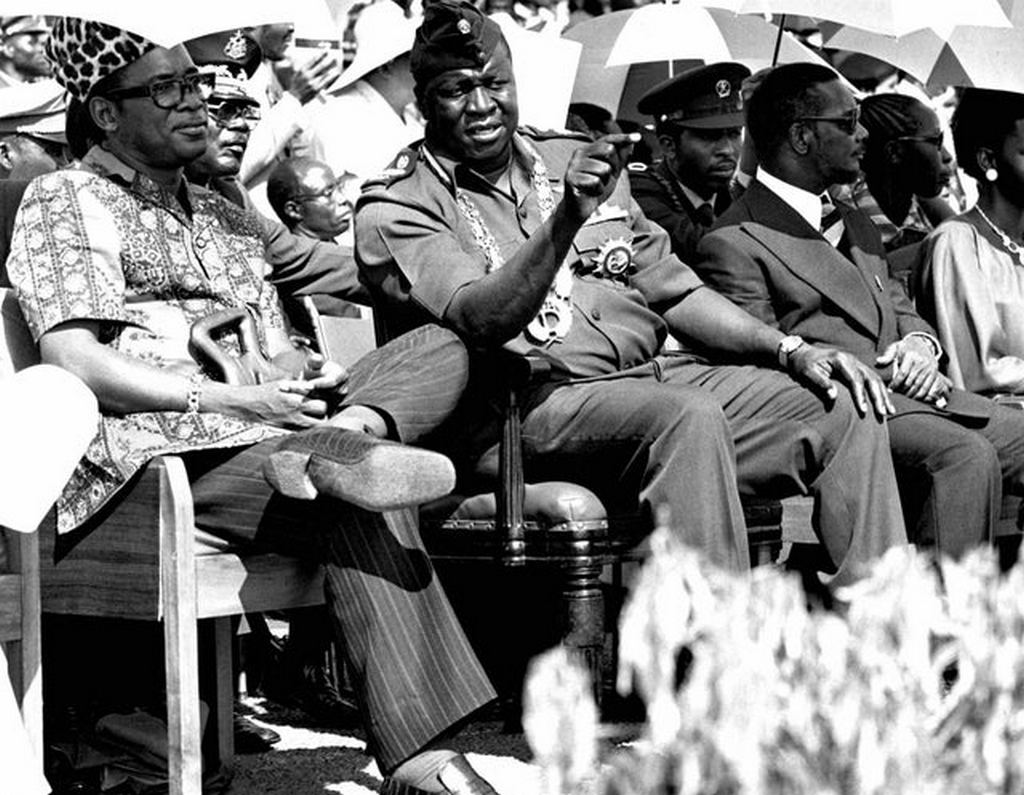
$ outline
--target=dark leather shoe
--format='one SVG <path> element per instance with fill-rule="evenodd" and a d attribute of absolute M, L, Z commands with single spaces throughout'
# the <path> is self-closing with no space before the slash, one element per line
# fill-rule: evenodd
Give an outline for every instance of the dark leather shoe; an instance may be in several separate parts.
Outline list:
<path fill-rule="evenodd" d="M 321 427 L 295 433 L 287 437 L 269 457 L 264 466 L 264 476 L 275 489 L 288 497 L 310 500 L 324 493 L 371 511 L 382 511 L 421 504 L 449 493 L 455 485 L 455 470 L 450 460 L 438 453 L 377 438 L 367 433 L 334 427 Z"/>
<path fill-rule="evenodd" d="M 261 753 L 268 750 L 281 739 L 280 735 L 271 729 L 259 726 L 243 715 L 235 713 L 233 717 L 233 728 L 235 752 L 240 754 Z"/>
<path fill-rule="evenodd" d="M 443 766 L 438 774 L 438 779 L 446 792 L 456 795 L 498 795 L 492 785 L 479 775 L 462 754 L 458 754 Z"/>

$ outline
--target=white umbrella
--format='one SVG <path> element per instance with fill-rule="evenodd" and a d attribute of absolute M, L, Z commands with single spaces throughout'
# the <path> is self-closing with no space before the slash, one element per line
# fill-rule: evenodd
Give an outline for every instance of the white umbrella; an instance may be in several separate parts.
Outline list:
<path fill-rule="evenodd" d="M 617 117 L 645 121 L 636 111 L 635 100 L 646 89 L 686 68 L 721 61 L 738 61 L 754 71 L 772 64 L 779 31 L 775 26 L 754 15 L 737 15 L 727 10 L 702 7 L 692 3 L 678 4 L 653 4 L 598 16 L 573 26 L 562 37 L 582 43 L 583 48 L 572 96 L 573 102 L 586 102 L 606 108 Z M 782 33 L 778 61 L 783 62 L 825 62 L 787 33 Z"/>
<path fill-rule="evenodd" d="M 958 25 L 1009 27 L 1011 23 L 1000 0 L 744 0 L 738 9 L 741 13 L 786 14 L 798 14 L 855 26 L 862 29 L 894 36 L 900 36 L 925 28 L 931 28 L 941 34 L 947 33 Z M 1014 0 L 1002 0 L 1003 4 Z"/>
<path fill-rule="evenodd" d="M 943 37 L 933 30 L 920 30 L 901 37 L 890 37 L 853 27 L 822 24 L 822 30 L 825 47 L 863 53 L 889 63 L 906 72 L 934 90 L 940 90 L 948 86 L 969 86 L 1010 91 L 1024 92 L 1024 30 L 1017 28 L 998 28 L 974 26 L 958 26 Z"/>

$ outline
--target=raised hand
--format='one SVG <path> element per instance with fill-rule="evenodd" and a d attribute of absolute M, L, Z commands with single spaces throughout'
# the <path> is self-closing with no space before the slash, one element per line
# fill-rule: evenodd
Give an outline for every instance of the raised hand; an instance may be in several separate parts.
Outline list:
<path fill-rule="evenodd" d="M 571 217 L 582 223 L 611 195 L 620 174 L 626 163 L 633 144 L 641 140 L 638 133 L 618 133 L 605 136 L 576 150 L 567 167 L 564 180 L 566 205 Z"/>

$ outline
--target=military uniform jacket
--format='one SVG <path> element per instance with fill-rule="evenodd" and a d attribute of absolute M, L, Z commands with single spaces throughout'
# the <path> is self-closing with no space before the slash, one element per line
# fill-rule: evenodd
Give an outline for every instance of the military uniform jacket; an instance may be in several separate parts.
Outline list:
<path fill-rule="evenodd" d="M 367 182 L 355 213 L 356 255 L 362 277 L 383 308 L 389 337 L 430 321 L 453 326 L 446 312 L 457 290 L 488 273 L 488 259 L 456 201 L 456 185 L 470 197 L 493 236 L 505 262 L 543 223 L 531 177 L 532 148 L 545 163 L 556 202 L 561 199 L 563 176 L 572 153 L 587 140 L 567 133 L 542 133 L 524 127 L 515 140 L 510 194 L 498 189 L 465 166 L 439 156 L 434 159 L 445 171 L 440 176 L 421 148 L 405 150 L 381 178 Z M 573 323 L 565 339 L 545 346 L 556 372 L 571 378 L 603 377 L 646 362 L 660 350 L 668 331 L 660 313 L 702 285 L 696 274 L 673 254 L 665 231 L 648 221 L 631 197 L 627 180 L 622 176 L 609 199 L 581 227 L 566 259 L 574 274 L 572 291 Z M 624 243 L 632 252 L 631 264 L 616 277 L 601 268 L 610 250 Z M 507 346 L 519 352 L 537 347 L 521 334 Z M 469 330 L 454 328 L 466 337 Z"/>
<path fill-rule="evenodd" d="M 711 227 L 700 219 L 695 207 L 664 160 L 658 160 L 646 169 L 630 170 L 629 177 L 633 196 L 648 219 L 662 226 L 668 233 L 671 239 L 673 252 L 686 263 L 694 263 L 699 242 Z M 714 197 L 715 218 L 719 217 L 730 205 L 731 197 L 728 191 L 722 191 Z"/>

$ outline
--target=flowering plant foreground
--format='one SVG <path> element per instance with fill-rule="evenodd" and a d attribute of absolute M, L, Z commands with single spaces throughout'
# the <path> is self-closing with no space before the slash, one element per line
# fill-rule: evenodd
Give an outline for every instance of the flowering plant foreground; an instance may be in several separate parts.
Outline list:
<path fill-rule="evenodd" d="M 647 706 L 647 720 L 642 741 L 601 761 L 598 751 L 598 715 L 585 672 L 559 648 L 533 662 L 524 699 L 524 729 L 542 771 L 546 795 L 651 795 L 677 792 L 681 795 L 979 795 L 1024 793 L 1024 555 L 1009 573 L 1001 574 L 993 553 L 982 549 L 957 562 L 945 559 L 937 566 L 912 550 L 894 549 L 878 562 L 869 577 L 837 594 L 843 605 L 840 611 L 809 610 L 798 578 L 773 567 L 758 568 L 747 578 L 712 570 L 694 552 L 679 546 L 664 527 L 651 536 L 652 553 L 637 577 L 620 621 L 618 688 L 623 694 L 636 690 Z M 693 655 L 687 674 L 677 689 L 677 661 L 684 649 Z"/>

